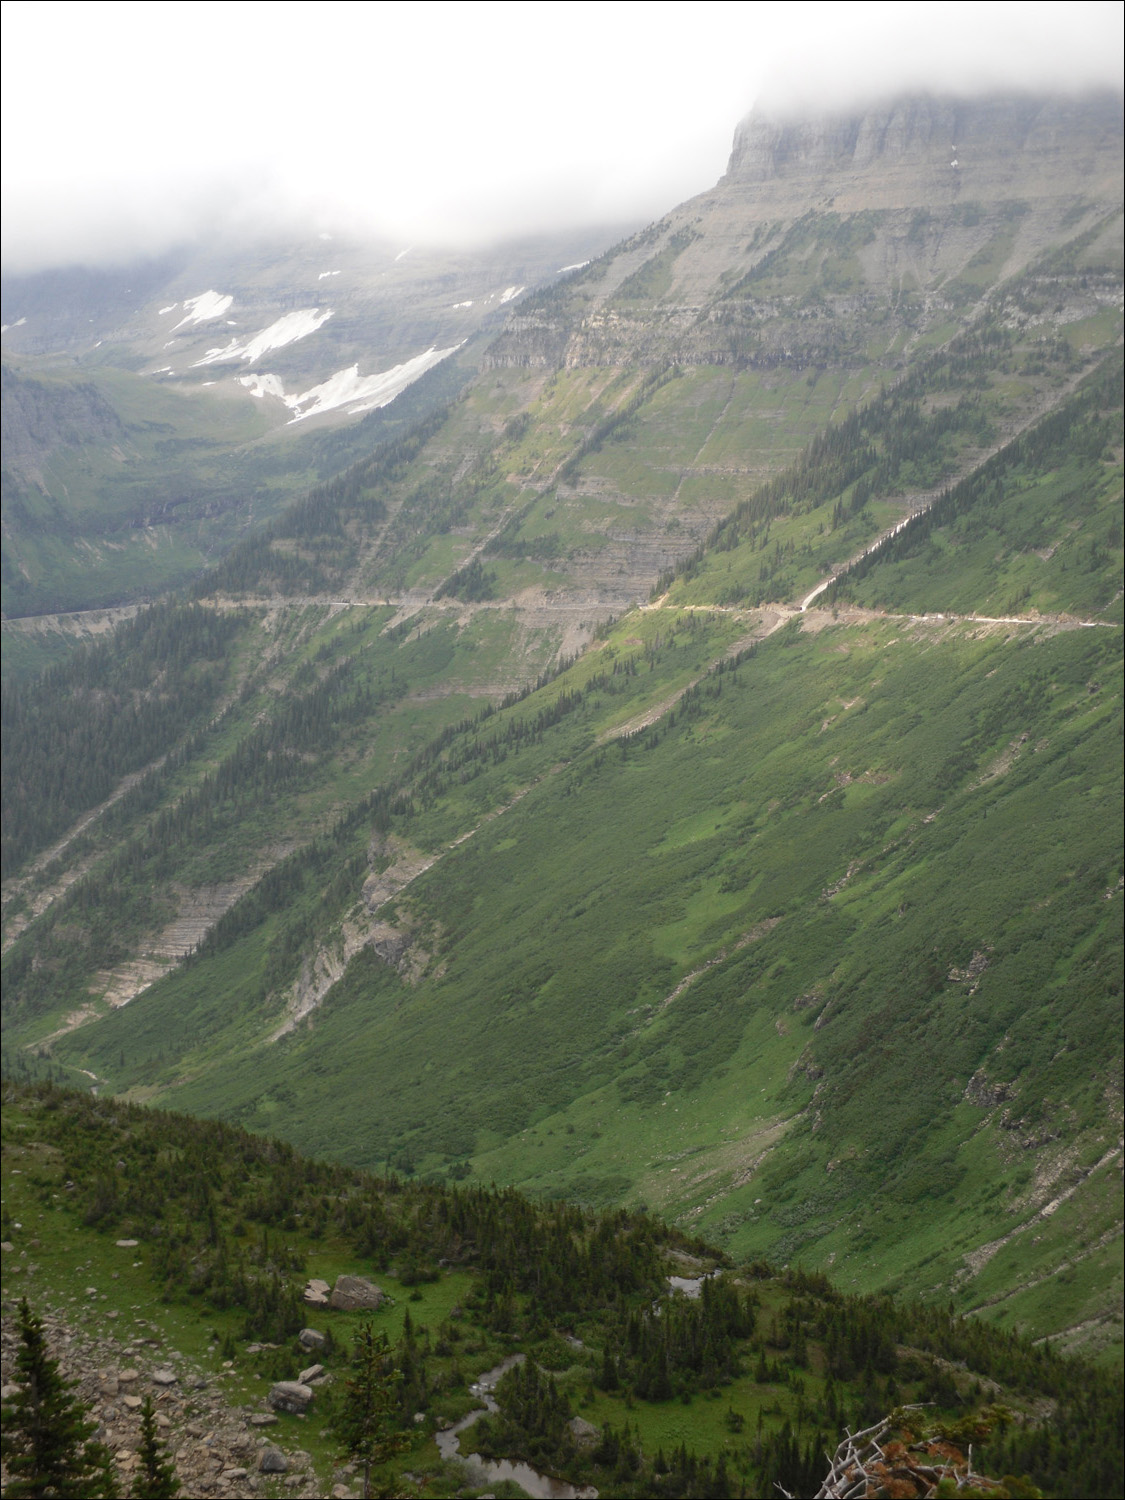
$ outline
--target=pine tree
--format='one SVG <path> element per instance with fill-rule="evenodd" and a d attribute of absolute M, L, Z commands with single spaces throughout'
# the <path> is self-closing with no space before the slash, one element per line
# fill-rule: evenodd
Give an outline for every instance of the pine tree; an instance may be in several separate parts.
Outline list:
<path fill-rule="evenodd" d="M 51 1496 L 61 1500 L 111 1500 L 119 1494 L 108 1448 L 92 1440 L 97 1424 L 88 1418 L 87 1409 L 72 1395 L 74 1383 L 62 1378 L 57 1361 L 50 1357 L 43 1322 L 32 1313 L 26 1299 L 21 1299 L 19 1311 L 18 1394 L 3 1403 L 1 1445 L 10 1478 L 4 1493 L 13 1500 Z"/>
<path fill-rule="evenodd" d="M 346 1382 L 333 1424 L 345 1453 L 363 1466 L 363 1496 L 370 1497 L 370 1475 L 373 1466 L 384 1463 L 407 1446 L 410 1435 L 397 1430 L 396 1386 L 401 1382 L 401 1372 L 393 1367 L 390 1348 L 385 1334 L 376 1334 L 368 1321 L 356 1332 L 351 1359 L 351 1374 Z"/>
<path fill-rule="evenodd" d="M 141 1411 L 141 1439 L 138 1449 L 142 1467 L 134 1482 L 131 1493 L 135 1500 L 173 1500 L 179 1493 L 179 1485 L 173 1464 L 167 1459 L 156 1433 L 156 1418 L 151 1396 L 146 1396 Z"/>

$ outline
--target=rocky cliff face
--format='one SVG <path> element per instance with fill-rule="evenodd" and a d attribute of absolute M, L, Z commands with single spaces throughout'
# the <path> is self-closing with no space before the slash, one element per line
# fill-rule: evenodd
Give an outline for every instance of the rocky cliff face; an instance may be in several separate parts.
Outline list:
<path fill-rule="evenodd" d="M 1121 100 L 1111 93 L 1080 98 L 1023 95 L 972 100 L 927 96 L 901 97 L 876 104 L 862 112 L 851 111 L 789 121 L 757 110 L 739 125 L 723 185 L 760 186 L 785 180 L 802 182 L 811 188 L 863 176 L 876 190 L 877 206 L 904 206 L 925 201 L 934 188 L 972 188 L 994 195 L 1014 191 L 1103 191 L 1119 182 L 1122 134 Z"/>

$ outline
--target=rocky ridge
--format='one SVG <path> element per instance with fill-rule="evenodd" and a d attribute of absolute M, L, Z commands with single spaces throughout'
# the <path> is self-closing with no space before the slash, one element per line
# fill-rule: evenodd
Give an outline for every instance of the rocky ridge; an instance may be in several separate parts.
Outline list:
<path fill-rule="evenodd" d="M 715 187 L 686 202 L 542 298 L 526 299 L 486 355 L 485 367 L 704 363 L 768 369 L 866 363 L 873 329 L 897 330 L 901 352 L 929 330 L 964 315 L 979 295 L 974 268 L 990 259 L 1000 280 L 1027 268 L 1064 227 L 1120 240 L 1121 100 L 1108 92 L 1085 98 L 1027 95 L 976 100 L 910 95 L 854 110 L 795 120 L 756 110 L 737 127 L 727 171 Z"/>

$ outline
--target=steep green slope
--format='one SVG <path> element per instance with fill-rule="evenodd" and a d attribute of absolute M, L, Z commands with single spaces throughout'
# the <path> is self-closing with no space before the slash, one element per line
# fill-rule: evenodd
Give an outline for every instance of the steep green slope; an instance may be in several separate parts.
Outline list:
<path fill-rule="evenodd" d="M 1042 1333 L 1118 1345 L 1120 895 L 1120 310 L 1120 212 L 1075 193 L 1035 156 L 1021 178 L 1030 208 L 957 198 L 916 223 L 919 180 L 898 178 L 895 201 L 826 206 L 788 178 L 757 194 L 728 181 L 519 310 L 461 399 L 291 507 L 215 569 L 162 631 L 212 619 L 215 650 L 169 666 L 141 627 L 16 699 L 22 760 L 51 790 L 15 808 L 5 911 L 5 1042 L 14 1057 L 39 1050 L 111 1088 L 255 1125 L 351 1163 L 514 1182 L 593 1203 L 646 1202 L 742 1253 L 837 1266 L 849 1287 L 902 1287 Z"/>
<path fill-rule="evenodd" d="M 1111 1103 L 1117 1064 L 1103 1053 L 1120 999 L 1119 872 L 1114 768 L 1120 747 L 1119 631 L 809 610 L 804 616 L 699 606 L 643 610 L 547 689 L 446 737 L 311 854 L 280 865 L 273 889 L 237 903 L 193 964 L 55 1050 L 120 1087 L 175 1087 L 179 1102 L 285 1131 L 315 1149 L 356 1161 L 477 1171 L 594 1199 L 645 1199 L 747 1252 L 832 1258 L 859 1285 L 928 1286 L 972 1305 L 1015 1284 L 1034 1267 L 1065 1273 L 1081 1238 L 1073 1323 L 1104 1316 L 1115 1298 L 1114 1197 L 1101 1192 L 1117 1129 Z M 79 1000 L 86 972 L 70 910 L 97 924 L 94 892 L 62 903 L 21 991 L 32 1016 L 53 996 L 46 1019 Z M 1023 1228 L 1061 1189 L 1056 1238 L 1029 1258 Z M 136 879 L 145 892 L 167 867 L 167 816 Z M 1048 1313 L 1004 1299 L 996 1313 L 1057 1330 L 1058 1303 Z M 249 1072 L 241 1049 L 287 1025 L 286 1012 L 314 1023 L 256 1051 Z M 106 914 L 119 933 L 128 868 L 121 863 Z M 222 836 L 262 808 L 217 805 Z M 354 959 L 335 989 L 310 983 L 319 951 L 326 980 L 345 970 L 350 928 Z M 336 686 L 334 723 L 311 719 L 337 741 L 348 715 Z M 1067 429 L 1086 452 L 1088 423 L 1076 417 Z M 899 1222 L 903 1201 L 920 1205 L 909 1231 Z M 1017 1234 L 979 1264 L 977 1251 Z M 1058 462 L 1058 434 L 1039 461 Z M 401 896 L 394 872 L 414 877 Z"/>
<path fill-rule="evenodd" d="M 851 600 L 926 613 L 942 609 L 1004 615 L 1065 612 L 1122 623 L 1121 584 L 1111 562 L 1122 547 L 1122 479 L 1120 465 L 1108 462 L 1120 433 L 1121 364 L 1111 358 L 1047 419 L 946 492 L 878 555 L 855 565 L 825 595 L 826 600 Z"/>
<path fill-rule="evenodd" d="M 976 1299 L 964 1255 L 1006 1234 L 1114 1149 L 1116 1059 L 1103 1053 L 1120 1004 L 1118 796 L 1111 773 L 1120 727 L 1117 633 L 998 634 L 897 621 L 832 627 L 777 634 L 736 670 L 707 680 L 651 731 L 606 750 L 595 743 L 604 705 L 576 708 L 540 751 L 503 760 L 503 785 L 532 781 L 561 758 L 568 762 L 379 912 L 389 963 L 368 947 L 329 994 L 310 1031 L 224 1065 L 235 1025 L 246 1043 L 286 951 L 292 973 L 318 902 L 289 909 L 253 936 L 167 980 L 142 1003 L 63 1044 L 59 1053 L 121 1086 L 174 1082 L 178 1102 L 275 1129 L 336 1157 L 430 1168 L 474 1158 L 479 1172 L 594 1199 L 645 1199 L 745 1251 L 836 1258 L 858 1284 L 928 1285 Z M 1103 1311 L 1114 1282 L 1114 1246 L 1098 1247 L 1115 1216 L 1083 1196 L 1076 1210 L 1091 1257 L 1088 1315 Z M 477 734 L 473 791 L 488 802 L 489 739 L 504 745 L 504 715 Z M 903 1227 L 902 1202 L 918 1204 L 918 1219 Z"/>

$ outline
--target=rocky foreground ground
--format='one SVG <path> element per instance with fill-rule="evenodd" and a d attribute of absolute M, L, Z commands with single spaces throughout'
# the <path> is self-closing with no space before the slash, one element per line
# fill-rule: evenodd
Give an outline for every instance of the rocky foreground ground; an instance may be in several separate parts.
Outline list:
<path fill-rule="evenodd" d="M 327 1482 L 316 1475 L 310 1455 L 277 1440 L 278 1418 L 264 1401 L 259 1407 L 231 1404 L 222 1390 L 222 1377 L 199 1368 L 160 1339 L 159 1329 L 139 1319 L 119 1336 L 99 1336 L 70 1327 L 62 1310 L 38 1304 L 36 1311 L 43 1318 L 52 1352 L 65 1376 L 76 1383 L 75 1393 L 100 1425 L 96 1436 L 114 1452 L 123 1494 L 129 1493 L 139 1463 L 140 1411 L 145 1395 L 152 1396 L 160 1438 L 173 1462 L 185 1496 L 222 1497 L 292 1496 L 296 1500 L 329 1495 L 340 1500 L 359 1492 L 351 1465 L 336 1472 Z M 6 1396 L 17 1379 L 18 1326 L 14 1304 L 5 1304 L 0 1322 L 0 1373 Z"/>

